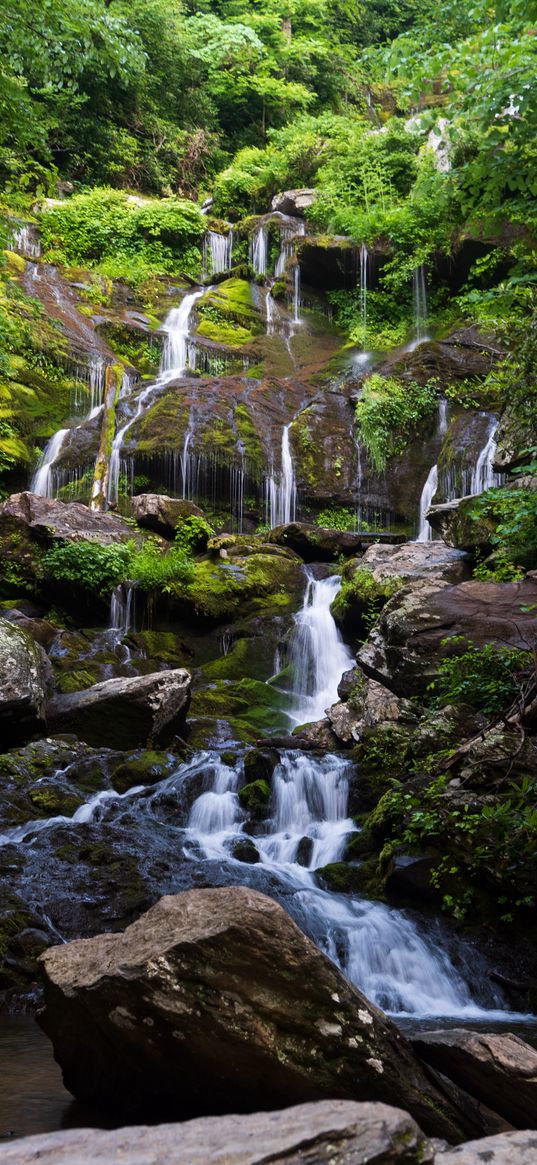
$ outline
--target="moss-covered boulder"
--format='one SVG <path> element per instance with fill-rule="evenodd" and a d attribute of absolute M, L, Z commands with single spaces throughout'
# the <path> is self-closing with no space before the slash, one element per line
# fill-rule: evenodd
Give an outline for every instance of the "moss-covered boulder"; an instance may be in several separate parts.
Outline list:
<path fill-rule="evenodd" d="M 304 588 L 304 577 L 299 563 L 293 558 L 273 555 L 262 547 L 247 557 L 220 558 L 216 561 L 208 559 L 198 560 L 195 564 L 193 576 L 188 582 L 174 586 L 170 599 L 175 613 L 209 623 L 220 623 L 240 616 L 261 614 L 265 617 L 277 614 L 291 613 L 297 606 Z"/>
<path fill-rule="evenodd" d="M 5 747 L 21 743 L 44 727 L 47 686 L 46 658 L 41 647 L 20 628 L 0 617 L 0 734 Z"/>
<path fill-rule="evenodd" d="M 243 807 L 252 815 L 258 815 L 261 813 L 265 813 L 270 799 L 270 785 L 264 779 L 259 779 L 242 787 L 239 792 L 239 799 Z"/>
<path fill-rule="evenodd" d="M 497 523 L 492 518 L 483 516 L 474 517 L 472 512 L 475 505 L 475 497 L 468 497 L 437 505 L 431 506 L 426 515 L 430 524 L 448 546 L 475 553 L 478 549 L 481 553 L 488 553 L 492 546 L 493 537 Z"/>

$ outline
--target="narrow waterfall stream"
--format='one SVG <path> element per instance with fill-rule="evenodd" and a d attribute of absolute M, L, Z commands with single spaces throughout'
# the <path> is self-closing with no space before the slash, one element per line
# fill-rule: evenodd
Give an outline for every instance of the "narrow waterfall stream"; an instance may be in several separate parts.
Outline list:
<path fill-rule="evenodd" d="M 343 673 L 353 667 L 355 662 L 353 654 L 343 641 L 331 613 L 330 608 L 341 586 L 341 578 L 336 575 L 317 581 L 311 571 L 306 569 L 306 586 L 302 610 L 295 617 L 295 628 L 291 644 L 290 657 L 293 670 L 293 705 L 289 714 L 294 723 L 300 724 L 321 719 L 325 714 L 326 709 L 338 699 L 337 689 Z"/>
<path fill-rule="evenodd" d="M 296 487 L 293 463 L 289 437 L 290 424 L 283 427 L 281 449 L 281 466 L 279 476 L 272 472 L 266 484 L 266 501 L 267 519 L 272 528 L 278 525 L 294 521 L 296 513 Z"/>
<path fill-rule="evenodd" d="M 127 432 L 143 413 L 146 403 L 160 388 L 171 380 L 184 374 L 188 367 L 188 347 L 190 319 L 195 302 L 205 294 L 205 290 L 201 289 L 184 296 L 180 305 L 171 309 L 163 325 L 163 330 L 166 336 L 163 350 L 158 378 L 140 392 L 136 400 L 134 412 L 115 434 L 110 461 L 108 502 L 117 502 L 121 461 L 121 453 Z"/>
<path fill-rule="evenodd" d="M 71 430 L 67 428 L 57 431 L 46 445 L 40 458 L 35 472 L 32 478 L 30 486 L 31 492 L 44 497 L 54 497 L 53 467 L 59 456 L 66 438 Z"/>

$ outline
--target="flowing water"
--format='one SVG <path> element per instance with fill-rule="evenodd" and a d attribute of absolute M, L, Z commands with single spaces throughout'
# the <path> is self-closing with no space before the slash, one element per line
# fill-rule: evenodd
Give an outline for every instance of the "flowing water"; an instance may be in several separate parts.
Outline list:
<path fill-rule="evenodd" d="M 295 617 L 295 627 L 291 642 L 290 659 L 293 671 L 293 703 L 289 715 L 296 725 L 321 719 L 325 714 L 326 709 L 338 700 L 337 689 L 343 673 L 355 665 L 354 655 L 344 643 L 332 616 L 330 608 L 341 586 L 341 578 L 336 575 L 318 581 L 306 567 L 306 585 L 302 609 Z"/>
<path fill-rule="evenodd" d="M 44 497 L 54 497 L 54 486 L 53 467 L 61 452 L 65 440 L 71 429 L 61 429 L 55 433 L 45 447 L 39 461 L 30 485 L 31 492 Z"/>
<path fill-rule="evenodd" d="M 427 338 L 428 307 L 427 292 L 425 268 L 423 264 L 414 270 L 413 275 L 413 306 L 415 338 L 419 343 Z"/>
<path fill-rule="evenodd" d="M 268 231 L 266 226 L 262 224 L 255 229 L 252 235 L 250 246 L 250 261 L 256 275 L 265 275 L 267 270 L 268 246 Z"/>
<path fill-rule="evenodd" d="M 471 475 L 468 493 L 474 495 L 479 494 L 495 486 L 501 485 L 503 479 L 502 475 L 495 473 L 493 468 L 497 447 L 495 436 L 497 428 L 497 422 L 493 420 L 487 439 L 479 454 L 474 468 Z"/>
<path fill-rule="evenodd" d="M 121 453 L 127 433 L 143 413 L 146 403 L 164 385 L 175 378 L 184 375 L 188 367 L 188 349 L 190 318 L 195 304 L 206 292 L 202 289 L 185 295 L 180 305 L 170 311 L 163 325 L 165 339 L 158 378 L 140 392 L 136 400 L 134 412 L 117 432 L 113 441 L 108 480 L 108 502 L 117 502 L 121 461 Z"/>
<path fill-rule="evenodd" d="M 266 486 L 267 496 L 267 518 L 271 528 L 294 521 L 296 513 L 296 504 L 297 496 L 293 462 L 290 445 L 289 434 L 290 425 L 283 427 L 281 450 L 281 467 L 279 476 L 271 474 Z"/>
<path fill-rule="evenodd" d="M 203 247 L 203 263 L 205 272 L 210 275 L 221 274 L 229 270 L 232 266 L 233 244 L 233 229 L 231 227 L 227 235 L 208 230 L 205 236 Z"/>
<path fill-rule="evenodd" d="M 367 305 L 368 283 L 368 277 L 369 255 L 367 246 L 363 243 L 360 249 L 360 273 L 359 296 L 361 325 L 363 330 L 363 342 L 365 346 L 365 340 L 367 328 Z"/>
<path fill-rule="evenodd" d="M 418 534 L 416 540 L 418 542 L 426 542 L 433 539 L 433 530 L 426 518 L 426 514 L 438 489 L 438 467 L 435 463 L 430 470 L 421 495 L 420 504 L 419 523 Z"/>

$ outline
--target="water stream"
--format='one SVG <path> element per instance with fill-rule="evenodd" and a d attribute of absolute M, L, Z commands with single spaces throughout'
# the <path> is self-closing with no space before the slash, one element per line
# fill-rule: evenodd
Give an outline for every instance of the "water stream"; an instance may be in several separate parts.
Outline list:
<path fill-rule="evenodd" d="M 321 719 L 325 714 L 326 709 L 338 700 L 337 689 L 343 673 L 354 666 L 355 660 L 351 651 L 344 643 L 329 609 L 341 586 L 341 578 L 336 575 L 323 579 L 316 579 L 310 569 L 306 568 L 306 585 L 302 609 L 295 617 L 295 627 L 291 642 L 290 659 L 293 671 L 293 702 L 289 715 L 296 725 Z"/>
<path fill-rule="evenodd" d="M 431 468 L 422 491 L 420 500 L 419 523 L 418 532 L 416 542 L 426 542 L 433 539 L 433 530 L 426 517 L 427 511 L 431 505 L 438 488 L 438 467 L 435 463 Z"/>
<path fill-rule="evenodd" d="M 233 230 L 230 226 L 229 233 L 225 235 L 209 230 L 205 235 L 203 247 L 203 261 L 204 271 L 209 275 L 223 274 L 232 267 L 233 243 Z"/>
<path fill-rule="evenodd" d="M 294 521 L 296 513 L 296 504 L 297 496 L 293 462 L 290 445 L 289 434 L 290 425 L 283 426 L 281 450 L 281 467 L 279 475 L 271 474 L 267 482 L 267 518 L 271 528 Z"/>

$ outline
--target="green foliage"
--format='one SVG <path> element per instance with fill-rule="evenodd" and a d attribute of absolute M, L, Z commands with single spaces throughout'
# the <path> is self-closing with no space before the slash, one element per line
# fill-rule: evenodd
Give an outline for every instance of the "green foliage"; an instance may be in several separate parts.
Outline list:
<path fill-rule="evenodd" d="M 398 576 L 389 576 L 379 579 L 375 578 L 372 572 L 364 568 L 354 569 L 350 578 L 344 576 L 340 590 L 333 603 L 331 608 L 335 618 L 342 622 L 359 622 L 369 630 L 377 623 L 382 609 L 386 603 L 404 584 Z"/>
<path fill-rule="evenodd" d="M 169 593 L 173 590 L 174 584 L 189 582 L 193 574 L 193 565 L 185 547 L 176 541 L 164 554 L 160 545 L 156 539 L 148 538 L 138 550 L 132 552 L 129 564 L 129 573 L 127 577 L 135 582 L 143 591 Z"/>
<path fill-rule="evenodd" d="M 96 188 L 89 193 L 77 195 L 64 203 L 44 208 L 41 218 L 42 241 L 47 257 L 52 261 L 66 265 L 98 267 L 101 273 L 112 278 L 125 278 L 136 284 L 156 273 L 198 272 L 201 262 L 200 241 L 205 229 L 203 217 L 194 204 L 178 199 L 155 201 L 135 199 L 114 190 Z"/>
<path fill-rule="evenodd" d="M 70 584 L 106 599 L 117 585 L 129 577 L 129 570 L 133 556 L 134 544 L 129 542 L 106 545 L 82 540 L 77 542 L 59 543 L 47 551 L 43 559 L 42 566 L 44 577 L 63 584 Z"/>
<path fill-rule="evenodd" d="M 355 511 L 346 507 L 341 507 L 333 506 L 319 512 L 316 516 L 315 523 L 318 526 L 337 530 L 343 532 L 356 530 L 357 520 L 357 516 Z"/>
<path fill-rule="evenodd" d="M 209 538 L 213 536 L 215 532 L 213 528 L 204 517 L 196 515 L 192 515 L 181 520 L 176 532 L 174 546 L 188 554 L 205 547 Z"/>
<path fill-rule="evenodd" d="M 376 470 L 381 473 L 389 457 L 402 453 L 419 423 L 434 413 L 437 407 L 437 389 L 432 380 L 423 386 L 413 381 L 407 384 L 392 378 L 386 378 L 376 373 L 365 380 L 356 409 L 357 434 L 367 451 Z"/>
<path fill-rule="evenodd" d="M 442 707 L 452 703 L 466 704 L 489 715 L 494 715 L 507 710 L 520 693 L 525 679 L 531 669 L 531 652 L 506 647 L 492 643 L 476 648 L 463 636 L 455 636 L 441 641 L 452 652 L 439 662 L 438 677 L 430 686 L 435 706 Z"/>
<path fill-rule="evenodd" d="M 523 566 L 527 569 L 537 566 L 537 492 L 530 489 L 499 487 L 487 491 L 473 500 L 469 515 L 471 519 L 488 522 L 492 525 L 491 542 L 500 554 L 500 561 L 505 565 L 509 564 L 515 573 L 517 567 Z"/>

